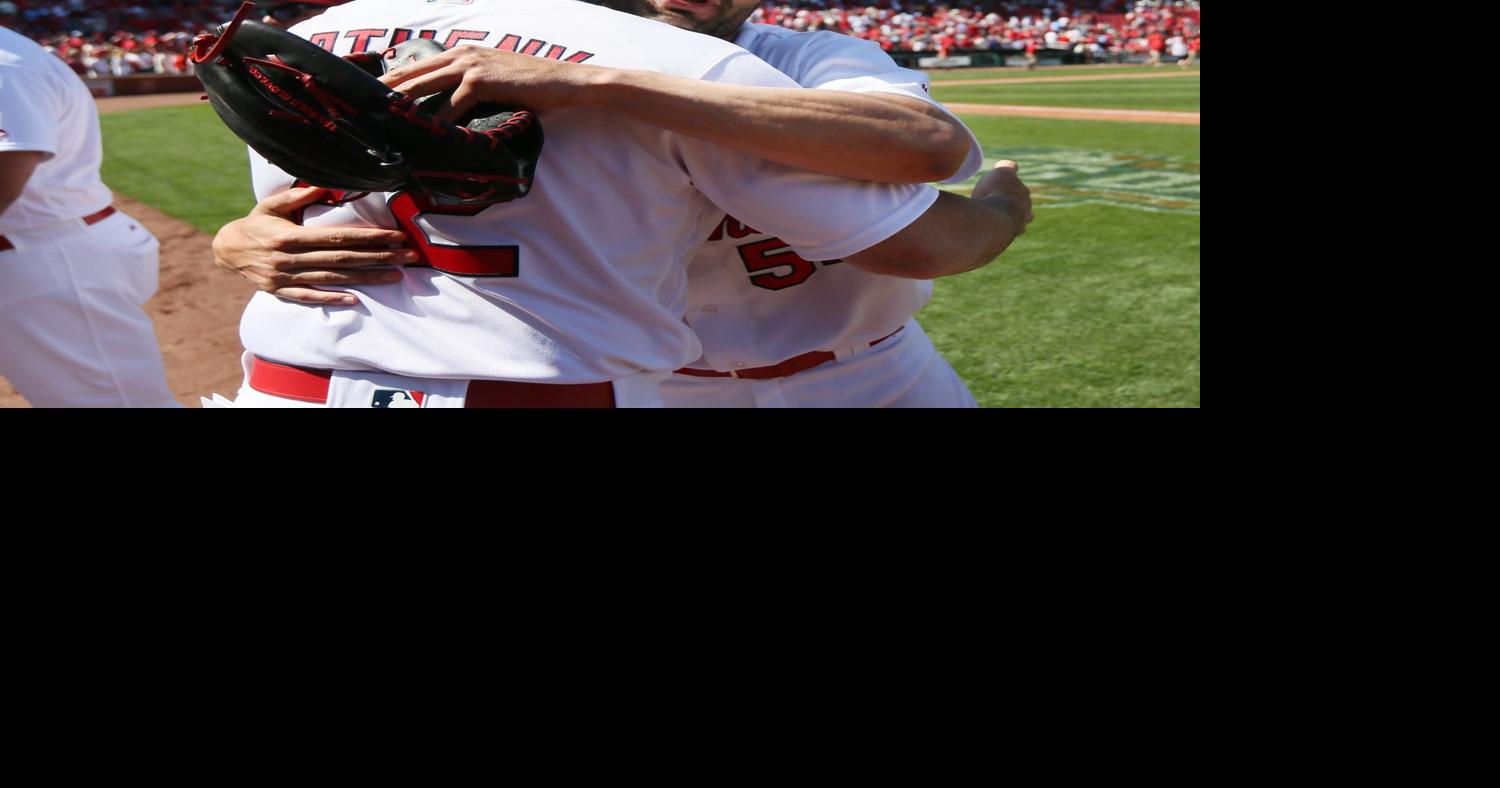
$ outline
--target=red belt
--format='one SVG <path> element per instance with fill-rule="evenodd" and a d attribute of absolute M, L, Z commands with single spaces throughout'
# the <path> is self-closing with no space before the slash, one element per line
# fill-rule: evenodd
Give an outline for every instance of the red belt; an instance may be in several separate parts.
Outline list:
<path fill-rule="evenodd" d="M 835 360 L 836 354 L 826 351 L 814 351 L 791 358 L 775 365 L 728 372 L 687 368 L 677 370 L 676 374 L 699 377 L 751 379 L 756 380 L 773 379 L 791 376 Z M 904 329 L 904 325 L 890 334 L 868 343 L 867 347 L 873 347 L 893 337 Z"/>
<path fill-rule="evenodd" d="M 117 211 L 112 205 L 98 212 L 82 218 L 83 223 L 91 226 L 100 222 L 114 215 Z M 15 250 L 14 245 L 4 236 L 0 234 L 0 252 Z"/>
<path fill-rule="evenodd" d="M 609 383 L 583 384 L 552 384 L 483 380 L 469 381 L 465 408 L 615 408 L 613 385 Z M 249 381 L 250 388 L 265 394 L 304 402 L 327 403 L 332 371 L 279 364 L 256 357 L 252 364 Z"/>

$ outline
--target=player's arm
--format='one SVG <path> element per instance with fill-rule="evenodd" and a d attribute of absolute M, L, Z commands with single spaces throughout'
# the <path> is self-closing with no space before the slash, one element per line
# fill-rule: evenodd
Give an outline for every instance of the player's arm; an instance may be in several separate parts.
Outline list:
<path fill-rule="evenodd" d="M 38 167 L 56 154 L 60 136 L 59 119 L 63 114 L 59 97 L 62 93 L 48 76 L 28 69 L 0 67 L 0 154 L 0 214 L 4 214 L 19 198 Z"/>
<path fill-rule="evenodd" d="M 706 82 L 641 71 L 606 71 L 603 77 L 580 96 L 590 105 L 795 168 L 845 178 L 890 183 L 921 183 L 945 180 L 959 170 L 969 152 L 969 137 L 959 122 L 933 105 L 914 98 L 889 94 L 868 94 L 839 91 L 756 87 Z"/>
<path fill-rule="evenodd" d="M 655 73 L 567 63 L 480 47 L 462 47 L 390 72 L 381 80 L 403 92 L 422 96 L 454 89 L 451 107 L 439 114 L 455 120 L 479 102 L 520 103 L 541 111 L 571 107 L 599 109 L 799 169 L 853 179 L 890 183 L 920 183 L 944 180 L 959 170 L 969 153 L 970 137 L 960 122 L 932 104 L 907 96 L 793 88 L 758 87 L 703 81 Z"/>
<path fill-rule="evenodd" d="M 35 170 L 49 155 L 45 153 L 36 151 L 0 151 L 0 215 L 4 215 L 13 203 L 18 200 Z"/>
<path fill-rule="evenodd" d="M 1007 249 L 1031 219 L 1030 193 L 1019 177 L 1015 162 L 1004 161 L 982 179 L 971 198 L 950 195 L 925 185 L 864 183 L 806 172 L 693 139 L 679 138 L 674 152 L 686 168 L 695 188 L 719 209 L 763 233 L 776 236 L 806 261 L 842 260 L 863 271 L 906 278 L 927 279 L 961 273 L 986 265 Z"/>
<path fill-rule="evenodd" d="M 1002 254 L 1016 238 L 1023 234 L 1032 218 L 1030 191 L 1020 179 L 1016 162 L 1002 161 L 981 179 L 970 199 L 944 192 L 926 213 L 895 235 L 859 253 L 844 258 L 846 263 L 867 272 L 907 278 L 928 279 L 968 272 L 986 265 Z"/>
<path fill-rule="evenodd" d="M 309 304 L 353 304 L 357 301 L 345 292 L 320 290 L 318 286 L 348 286 L 386 284 L 401 280 L 401 273 L 389 267 L 416 261 L 415 251 L 389 248 L 406 240 L 401 232 L 376 228 L 354 227 L 307 228 L 292 220 L 298 211 L 321 200 L 325 191 L 317 188 L 297 188 L 271 195 L 259 203 L 248 216 L 225 225 L 216 235 L 213 244 L 216 266 L 243 276 L 261 289 L 286 299 Z"/>

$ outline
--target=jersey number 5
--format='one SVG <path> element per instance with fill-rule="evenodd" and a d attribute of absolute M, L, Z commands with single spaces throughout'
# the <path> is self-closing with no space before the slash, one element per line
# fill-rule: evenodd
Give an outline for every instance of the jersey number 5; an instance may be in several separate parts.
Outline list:
<path fill-rule="evenodd" d="M 795 252 L 781 239 L 773 238 L 737 247 L 748 273 L 752 274 L 750 281 L 755 287 L 776 291 L 802 284 L 817 271 L 816 264 L 803 258 Z M 777 268 L 790 268 L 786 274 L 764 273 Z M 842 260 L 826 261 L 824 265 L 842 262 Z"/>

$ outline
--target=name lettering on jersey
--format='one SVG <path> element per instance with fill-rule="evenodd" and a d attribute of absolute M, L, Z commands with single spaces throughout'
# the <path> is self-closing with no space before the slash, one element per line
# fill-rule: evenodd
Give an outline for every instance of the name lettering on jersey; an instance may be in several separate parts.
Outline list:
<path fill-rule="evenodd" d="M 447 49 L 451 49 L 457 46 L 464 41 L 483 41 L 488 38 L 490 34 L 485 31 L 459 30 L 452 30 L 442 45 Z"/>
<path fill-rule="evenodd" d="M 334 51 L 340 38 L 354 40 L 352 53 L 357 54 L 368 52 L 380 45 L 374 42 L 389 36 L 390 40 L 385 46 L 392 47 L 412 39 L 412 29 L 397 28 L 393 31 L 382 29 L 367 29 L 321 32 L 308 37 L 312 43 L 330 52 Z M 577 50 L 569 54 L 569 46 L 509 33 L 500 36 L 496 49 L 571 63 L 583 63 L 594 57 L 595 53 Z M 450 49 L 466 42 L 485 42 L 494 34 L 488 31 L 462 30 L 454 29 L 442 40 L 443 46 Z M 439 30 L 421 30 L 416 36 L 437 41 Z"/>
<path fill-rule="evenodd" d="M 399 28 L 394 31 L 389 46 L 394 47 L 413 39 L 413 30 Z M 434 30 L 422 30 L 417 33 L 417 37 L 431 40 L 435 40 L 438 31 Z"/>
<path fill-rule="evenodd" d="M 760 288 L 775 291 L 783 290 L 806 282 L 818 269 L 819 264 L 805 259 L 792 250 L 787 243 L 778 238 L 769 238 L 739 246 L 737 250 L 753 285 Z M 730 239 L 738 240 L 762 233 L 727 215 L 708 240 L 712 242 Z M 820 263 L 825 267 L 843 262 L 842 260 L 833 260 Z"/>
<path fill-rule="evenodd" d="M 501 50 L 536 56 L 540 53 L 543 47 L 547 46 L 547 42 L 536 39 L 527 40 L 524 46 L 521 45 L 522 37 L 515 34 L 504 34 L 496 48 Z M 568 47 L 554 43 L 543 56 L 550 59 L 576 63 L 582 63 L 593 57 L 594 53 L 579 51 L 563 59 Z"/>
<path fill-rule="evenodd" d="M 729 238 L 740 239 L 760 234 L 760 232 L 740 222 L 731 216 L 726 216 L 711 236 L 707 240 L 711 242 L 723 240 L 727 234 Z"/>
<path fill-rule="evenodd" d="M 361 29 L 348 31 L 343 37 L 355 40 L 352 50 L 352 54 L 362 54 L 369 51 L 369 43 L 372 38 L 383 38 L 389 34 L 387 29 Z"/>

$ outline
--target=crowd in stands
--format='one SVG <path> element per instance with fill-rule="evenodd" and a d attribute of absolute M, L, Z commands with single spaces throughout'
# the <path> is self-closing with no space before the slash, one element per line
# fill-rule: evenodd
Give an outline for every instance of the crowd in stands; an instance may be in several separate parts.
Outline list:
<path fill-rule="evenodd" d="M 35 40 L 69 64 L 79 74 L 86 77 L 125 76 L 135 74 L 190 73 L 187 52 L 193 38 L 207 26 L 219 24 L 233 15 L 238 0 L 200 0 L 191 3 L 172 0 L 0 0 L 0 24 Z"/>
<path fill-rule="evenodd" d="M 1139 54 L 1155 60 L 1167 54 L 1182 58 L 1198 48 L 1200 9 L 1198 0 L 971 0 L 939 3 L 925 0 L 786 0 L 765 3 L 752 20 L 799 30 L 830 30 L 874 41 L 887 51 L 944 53 L 964 50 L 1067 51 L 1083 55 L 1088 60 L 1123 60 Z"/>
<path fill-rule="evenodd" d="M 959 0 L 939 3 L 925 0 L 767 0 L 752 20 L 802 30 L 829 30 L 873 41 L 888 51 L 945 53 L 963 50 L 1072 51 L 1092 60 L 1119 60 L 1142 54 L 1157 62 L 1166 53 L 1178 58 L 1198 51 L 1199 1 L 1195 0 Z M 196 34 L 231 17 L 239 0 L 0 0 L 0 24 L 38 41 L 85 77 L 189 73 L 188 48 Z"/>

